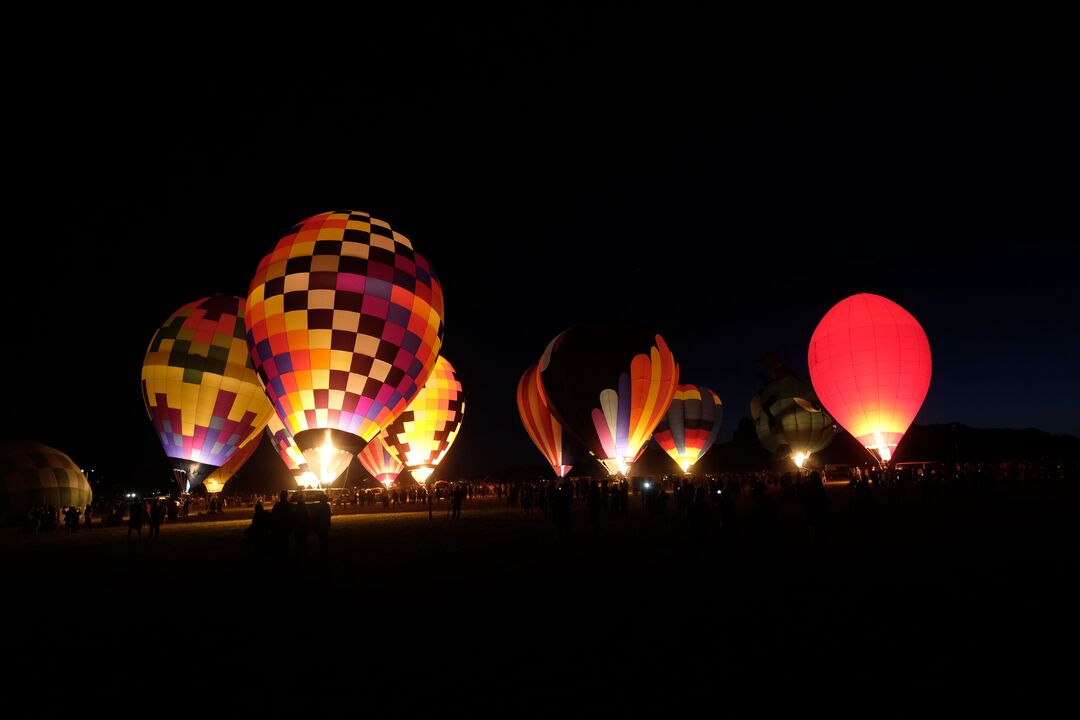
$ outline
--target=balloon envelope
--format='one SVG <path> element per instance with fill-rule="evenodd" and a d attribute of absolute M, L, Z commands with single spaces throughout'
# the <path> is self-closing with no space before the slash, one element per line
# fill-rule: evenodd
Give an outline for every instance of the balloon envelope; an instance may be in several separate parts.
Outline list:
<path fill-rule="evenodd" d="M 442 460 L 458 435 L 465 407 L 465 402 L 461 383 L 457 378 L 453 366 L 443 357 L 439 357 L 435 367 L 424 386 L 405 412 L 384 430 L 381 437 L 386 447 L 410 472 L 417 481 L 423 483 L 433 470 Z"/>
<path fill-rule="evenodd" d="M 902 307 L 887 298 L 871 294 L 858 294 L 842 300 L 826 313 L 812 335 L 808 352 L 808 362 L 813 386 L 825 409 L 865 447 L 886 463 L 890 460 L 898 443 L 914 419 L 925 398 L 931 378 L 931 352 L 925 332 L 916 319 Z"/>
<path fill-rule="evenodd" d="M 776 454 L 785 447 L 800 466 L 810 455 L 827 447 L 835 435 L 834 419 L 823 409 L 817 396 L 808 383 L 790 374 L 768 383 L 751 401 L 751 415 L 759 441 L 768 452 Z"/>
<path fill-rule="evenodd" d="M 657 426 L 652 436 L 658 444 L 685 472 L 706 453 L 714 443 L 720 430 L 723 409 L 721 400 L 712 390 L 701 386 L 687 384 L 677 386 L 672 402 L 665 416 Z"/>
<path fill-rule="evenodd" d="M 5 440 L 0 442 L 0 519 L 25 516 L 26 512 L 38 506 L 61 508 L 73 506 L 81 509 L 92 502 L 93 493 L 86 478 L 78 467 L 66 454 L 45 445 L 27 441 Z"/>
<path fill-rule="evenodd" d="M 397 457 L 389 451 L 383 441 L 381 435 L 370 441 L 358 455 L 360 461 L 365 470 L 381 483 L 388 485 L 395 480 L 404 467 Z"/>
<path fill-rule="evenodd" d="M 288 469 L 296 474 L 308 471 L 305 458 L 297 446 L 292 435 L 275 413 L 272 413 L 267 425 L 267 431 L 275 449 Z"/>
<path fill-rule="evenodd" d="M 678 381 L 678 366 L 661 336 L 633 326 L 613 323 L 588 323 L 572 327 L 551 341 L 541 358 L 540 371 L 543 394 L 555 418 L 574 435 L 582 445 L 600 460 L 611 474 L 625 473 L 668 409 Z"/>
<path fill-rule="evenodd" d="M 443 336 L 443 299 L 441 287 L 428 261 L 414 250 L 410 241 L 383 221 L 362 212 L 342 211 L 318 214 L 295 225 L 261 261 L 250 286 L 245 317 L 251 356 L 279 417 L 288 428 L 311 469 L 327 484 L 341 473 L 365 444 L 406 409 L 424 384 L 437 359 Z"/>
<path fill-rule="evenodd" d="M 228 481 L 246 464 L 260 444 L 261 434 L 256 439 L 247 443 L 237 450 L 227 461 L 207 475 L 203 482 L 207 491 L 212 493 L 221 492 Z"/>
<path fill-rule="evenodd" d="M 249 357 L 244 326 L 243 302 L 239 297 L 219 294 L 185 305 L 173 314 L 155 334 L 147 350 L 142 367 L 142 392 L 145 405 L 182 489 L 189 489 L 199 484 L 208 473 L 228 460 L 238 448 L 259 435 L 273 411 Z"/>
<path fill-rule="evenodd" d="M 579 450 L 577 443 L 550 411 L 545 400 L 541 394 L 538 366 L 530 366 L 519 380 L 516 396 L 519 413 L 522 423 L 533 442 L 551 466 L 558 477 L 562 478 L 571 470 Z"/>

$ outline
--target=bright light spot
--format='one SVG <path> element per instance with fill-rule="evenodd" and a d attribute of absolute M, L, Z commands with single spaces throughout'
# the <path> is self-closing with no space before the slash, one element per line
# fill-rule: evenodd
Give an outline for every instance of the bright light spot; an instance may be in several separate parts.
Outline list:
<path fill-rule="evenodd" d="M 693 463 L 687 460 L 683 460 L 680 464 L 684 473 L 688 473 L 690 468 Z"/>
<path fill-rule="evenodd" d="M 298 485 L 305 488 L 318 488 L 320 484 L 319 479 L 313 472 L 308 471 L 301 474 L 297 480 Z"/>
<path fill-rule="evenodd" d="M 429 466 L 422 466 L 410 470 L 410 472 L 417 481 L 418 483 L 425 484 L 428 479 L 434 471 L 434 468 Z"/>
<path fill-rule="evenodd" d="M 809 454 L 800 452 L 793 455 L 793 460 L 797 468 L 803 468 L 805 462 L 808 458 Z"/>
<path fill-rule="evenodd" d="M 650 489 L 652 487 L 652 483 L 648 482 L 645 482 L 644 484 L 644 488 L 646 489 Z"/>
<path fill-rule="evenodd" d="M 393 482 L 393 480 L 388 478 L 383 480 L 382 481 L 382 485 L 383 483 L 388 492 Z"/>

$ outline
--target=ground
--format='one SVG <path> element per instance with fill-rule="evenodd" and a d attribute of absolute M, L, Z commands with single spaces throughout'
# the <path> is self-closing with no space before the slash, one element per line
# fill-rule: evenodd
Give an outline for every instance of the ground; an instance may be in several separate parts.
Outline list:
<path fill-rule="evenodd" d="M 9 693 L 46 689 L 45 704 L 71 697 L 100 699 L 119 709 L 145 696 L 210 702 L 223 713 L 384 707 L 410 716 L 432 705 L 461 711 L 515 712 L 553 708 L 673 711 L 744 706 L 834 708 L 871 696 L 876 707 L 925 707 L 925 698 L 944 694 L 959 703 L 992 705 L 1005 696 L 1030 704 L 1048 702 L 1075 684 L 1080 530 L 1071 485 L 998 490 L 986 497 L 876 498 L 871 532 L 860 534 L 845 487 L 829 487 L 833 532 L 828 544 L 811 543 L 797 499 L 781 500 L 781 538 L 771 551 L 752 543 L 750 499 L 742 499 L 738 540 L 726 547 L 715 524 L 704 556 L 691 548 L 682 518 L 647 516 L 634 501 L 627 517 L 605 517 L 594 531 L 582 507 L 562 534 L 545 515 L 507 508 L 496 500 L 467 501 L 461 520 L 450 520 L 443 505 L 430 521 L 426 513 L 384 513 L 334 516 L 329 560 L 320 559 L 314 537 L 307 561 L 261 562 L 242 538 L 247 519 L 167 525 L 158 540 L 127 543 L 125 529 L 99 527 L 76 535 L 26 536 L 11 528 L 0 533 L 0 556 L 6 577 L 8 657 L 20 659 L 9 675 Z"/>

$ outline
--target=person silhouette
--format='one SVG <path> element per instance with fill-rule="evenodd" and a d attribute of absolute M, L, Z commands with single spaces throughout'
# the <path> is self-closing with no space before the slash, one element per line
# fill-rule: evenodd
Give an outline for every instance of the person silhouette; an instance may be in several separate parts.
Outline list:
<path fill-rule="evenodd" d="M 312 521 L 315 533 L 318 539 L 320 548 L 320 557 L 325 560 L 328 556 L 328 539 L 331 523 L 331 519 L 332 511 L 326 497 L 322 497 L 312 510 Z"/>
<path fill-rule="evenodd" d="M 289 536 L 293 533 L 294 519 L 294 506 L 289 502 L 287 490 L 282 490 L 279 495 L 279 499 L 275 504 L 271 512 L 271 521 L 270 525 L 271 537 L 271 545 L 275 556 L 281 560 L 288 558 L 288 550 Z"/>
<path fill-rule="evenodd" d="M 132 530 L 135 530 L 139 541 L 141 541 L 141 530 L 143 522 L 143 504 L 137 500 L 133 500 L 129 507 L 129 513 L 128 532 L 127 536 L 128 542 L 130 542 Z"/>
<path fill-rule="evenodd" d="M 297 549 L 297 557 L 302 559 L 307 557 L 308 543 L 308 538 L 310 531 L 310 517 L 302 494 L 298 494 L 296 506 L 294 512 L 294 520 L 293 524 L 295 540 Z"/>

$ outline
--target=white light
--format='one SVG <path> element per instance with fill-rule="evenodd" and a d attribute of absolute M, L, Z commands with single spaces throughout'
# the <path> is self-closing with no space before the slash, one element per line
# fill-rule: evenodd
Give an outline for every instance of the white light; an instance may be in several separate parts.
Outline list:
<path fill-rule="evenodd" d="M 800 452 L 793 455 L 793 460 L 796 466 L 801 469 L 803 468 L 805 462 L 808 458 L 809 454 Z"/>
<path fill-rule="evenodd" d="M 680 464 L 684 473 L 688 473 L 690 468 L 693 464 L 692 461 L 684 460 Z"/>
<path fill-rule="evenodd" d="M 418 483 L 425 484 L 427 480 L 433 472 L 435 468 L 428 466 L 421 466 L 410 470 L 410 472 L 414 478 Z"/>
<path fill-rule="evenodd" d="M 649 482 L 645 482 L 644 484 L 644 488 L 647 489 L 651 488 L 652 484 Z"/>

